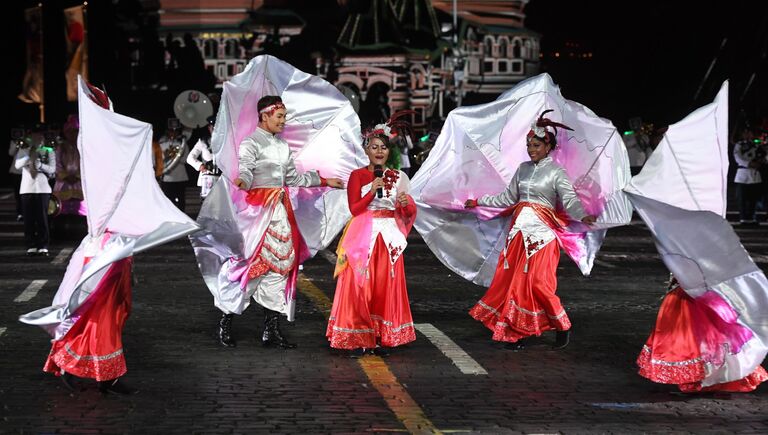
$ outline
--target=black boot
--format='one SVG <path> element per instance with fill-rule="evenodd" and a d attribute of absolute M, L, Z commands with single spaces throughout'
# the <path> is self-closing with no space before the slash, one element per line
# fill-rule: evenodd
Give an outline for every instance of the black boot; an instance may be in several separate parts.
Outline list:
<path fill-rule="evenodd" d="M 276 345 L 284 349 L 289 349 L 296 348 L 296 344 L 289 343 L 282 334 L 279 327 L 279 313 L 265 308 L 264 331 L 262 337 L 262 345 L 266 347 L 273 345 Z"/>
<path fill-rule="evenodd" d="M 525 349 L 527 341 L 528 340 L 524 338 L 514 342 L 508 342 L 504 344 L 504 348 L 509 350 L 516 351 L 521 351 Z"/>
<path fill-rule="evenodd" d="M 371 353 L 376 356 L 385 357 L 390 355 L 390 351 L 388 347 L 380 346 L 382 345 L 377 345 L 373 350 L 372 348 Z"/>
<path fill-rule="evenodd" d="M 350 358 L 362 358 L 366 353 L 366 349 L 364 348 L 357 348 L 348 351 L 348 354 Z"/>
<path fill-rule="evenodd" d="M 236 342 L 231 336 L 231 325 L 234 314 L 223 314 L 219 322 L 219 327 L 218 336 L 220 344 L 226 347 L 236 347 Z"/>
<path fill-rule="evenodd" d="M 566 347 L 569 343 L 570 339 L 570 329 L 565 331 L 556 331 L 556 341 L 553 349 L 562 349 Z"/>
<path fill-rule="evenodd" d="M 66 372 L 62 372 L 60 379 L 64 385 L 69 391 L 73 392 L 75 391 L 74 376 Z"/>
<path fill-rule="evenodd" d="M 128 386 L 119 379 L 121 378 L 117 378 L 112 380 L 99 382 L 99 389 L 102 394 L 110 394 L 129 395 L 134 394 L 138 392 L 138 390 Z"/>

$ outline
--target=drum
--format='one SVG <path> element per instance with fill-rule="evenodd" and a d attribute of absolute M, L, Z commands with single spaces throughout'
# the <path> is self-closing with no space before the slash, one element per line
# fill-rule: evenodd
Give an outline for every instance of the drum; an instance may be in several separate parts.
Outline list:
<path fill-rule="evenodd" d="M 206 198 L 219 178 L 219 176 L 208 173 L 201 176 L 201 197 Z"/>

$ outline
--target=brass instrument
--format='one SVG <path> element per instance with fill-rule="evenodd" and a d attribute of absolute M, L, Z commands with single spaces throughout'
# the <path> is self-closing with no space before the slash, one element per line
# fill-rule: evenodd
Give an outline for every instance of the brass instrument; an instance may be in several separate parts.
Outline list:
<path fill-rule="evenodd" d="M 166 175 L 178 166 L 183 156 L 183 144 L 184 146 L 183 138 L 177 138 L 172 136 L 167 139 L 172 143 L 163 151 L 163 168 L 162 175 Z"/>
<path fill-rule="evenodd" d="M 15 145 L 16 150 L 29 148 L 29 141 L 25 136 L 25 132 L 23 128 L 13 128 L 11 131 L 11 139 Z"/>
<path fill-rule="evenodd" d="M 422 165 L 428 156 L 432 148 L 433 147 L 430 147 L 423 150 L 416 154 L 415 154 L 414 158 L 415 162 L 419 165 Z"/>
<path fill-rule="evenodd" d="M 62 202 L 55 193 L 51 193 L 49 199 L 47 210 L 47 214 L 52 217 L 58 216 L 62 209 Z"/>
<path fill-rule="evenodd" d="M 174 113 L 182 125 L 194 129 L 204 127 L 208 124 L 207 118 L 213 115 L 213 104 L 204 92 L 193 90 L 187 90 L 180 93 L 176 98 L 174 104 Z"/>
<path fill-rule="evenodd" d="M 422 165 L 429 155 L 430 152 L 434 146 L 436 141 L 439 134 L 439 130 L 437 131 L 429 131 L 427 135 L 423 137 L 419 140 L 419 147 L 422 150 L 414 155 L 414 160 L 417 165 Z"/>

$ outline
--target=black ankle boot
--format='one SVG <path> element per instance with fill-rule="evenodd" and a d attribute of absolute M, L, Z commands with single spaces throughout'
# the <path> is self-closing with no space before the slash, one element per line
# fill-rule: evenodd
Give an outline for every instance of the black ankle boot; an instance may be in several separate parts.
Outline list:
<path fill-rule="evenodd" d="M 134 394 L 138 392 L 138 390 L 128 386 L 119 379 L 121 378 L 117 378 L 112 380 L 99 382 L 99 389 L 102 394 L 110 394 L 129 395 Z"/>
<path fill-rule="evenodd" d="M 562 349 L 566 347 L 569 343 L 570 339 L 570 329 L 565 331 L 556 331 L 556 341 L 553 349 Z"/>
<path fill-rule="evenodd" d="M 64 372 L 61 373 L 60 379 L 64 385 L 69 391 L 73 392 L 75 391 L 74 376 L 68 373 Z"/>
<path fill-rule="evenodd" d="M 376 356 L 385 357 L 390 355 L 390 351 L 388 347 L 377 345 L 373 350 L 372 348 L 371 353 Z"/>
<path fill-rule="evenodd" d="M 358 358 L 362 358 L 366 353 L 366 349 L 364 348 L 357 348 L 349 351 L 348 352 L 349 357 L 357 359 Z"/>
<path fill-rule="evenodd" d="M 226 347 L 236 347 L 236 342 L 231 336 L 231 325 L 234 314 L 223 314 L 219 322 L 219 327 L 218 336 L 220 344 Z"/>
<path fill-rule="evenodd" d="M 516 351 L 521 351 L 525 349 L 527 341 L 526 339 L 521 339 L 515 342 L 508 342 L 504 344 L 504 348 L 509 350 Z"/>
<path fill-rule="evenodd" d="M 273 345 L 276 345 L 284 349 L 288 349 L 297 348 L 296 344 L 290 343 L 282 334 L 279 327 L 279 313 L 271 310 L 265 309 L 264 331 L 262 337 L 262 345 L 266 347 Z"/>

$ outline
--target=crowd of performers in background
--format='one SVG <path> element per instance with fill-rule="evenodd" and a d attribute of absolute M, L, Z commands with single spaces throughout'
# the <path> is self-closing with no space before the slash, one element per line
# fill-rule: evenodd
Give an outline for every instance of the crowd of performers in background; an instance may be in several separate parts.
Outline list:
<path fill-rule="evenodd" d="M 63 125 L 53 124 L 37 124 L 29 128 L 12 128 L 8 151 L 10 162 L 8 172 L 15 200 L 16 221 L 24 221 L 25 246 L 27 255 L 48 255 L 49 241 L 53 233 L 66 239 L 66 231 L 73 229 L 79 231 L 86 216 L 86 207 L 81 186 L 80 159 L 77 142 L 79 127 L 78 116 L 72 113 Z M 182 126 L 176 118 L 168 119 L 167 126 L 153 141 L 153 162 L 155 178 L 168 198 L 183 212 L 186 208 L 185 191 L 189 184 L 190 173 L 198 173 L 194 177 L 200 190 L 200 196 L 204 199 L 221 173 L 213 163 L 213 157 L 210 147 L 210 137 L 216 117 L 210 116 L 206 127 L 194 130 Z M 57 224 L 61 225 L 60 232 L 51 227 Z M 83 220 L 77 225 L 78 216 Z M 189 146 L 191 140 L 196 142 Z"/>
<path fill-rule="evenodd" d="M 257 125 L 245 136 L 238 139 L 236 177 L 226 183 L 217 183 L 223 170 L 215 164 L 211 138 L 215 119 L 194 136 L 183 131 L 177 120 L 169 120 L 166 131 L 151 143 L 152 167 L 139 166 L 133 170 L 149 179 L 134 182 L 134 195 L 149 195 L 160 187 L 165 196 L 155 206 L 166 214 L 148 217 L 154 230 L 171 221 L 185 228 L 174 230 L 164 241 L 190 234 L 202 273 L 222 313 L 218 323 L 218 340 L 225 347 L 237 347 L 232 332 L 233 317 L 242 313 L 253 300 L 264 309 L 263 347 L 296 348 L 279 329 L 280 317 L 293 321 L 298 267 L 309 255 L 308 241 L 299 228 L 288 188 L 346 189 L 346 200 L 351 217 L 346 221 L 337 246 L 336 288 L 325 334 L 332 348 L 346 350 L 351 357 L 389 354 L 390 349 L 416 340 L 406 283 L 404 259 L 408 235 L 418 214 L 409 175 L 415 138 L 401 112 L 363 132 L 362 147 L 368 163 L 353 169 L 346 180 L 298 170 L 291 148 L 281 136 L 286 123 L 287 108 L 280 96 L 266 95 L 256 105 Z M 581 223 L 585 229 L 597 221 L 577 195 L 565 169 L 550 156 L 558 146 L 557 132 L 573 128 L 546 116 L 551 110 L 541 112 L 520 145 L 531 159 L 519 165 L 505 190 L 475 198 L 458 198 L 467 211 L 478 207 L 502 209 L 511 217 L 488 291 L 468 313 L 492 331 L 492 341 L 503 342 L 511 350 L 523 350 L 528 339 L 555 330 L 555 348 L 562 349 L 569 344 L 571 323 L 556 293 L 562 233 L 570 220 Z M 71 388 L 73 377 L 97 379 L 103 392 L 128 394 L 136 391 L 118 381 L 126 371 L 121 339 L 124 324 L 130 312 L 130 277 L 133 251 L 115 255 L 117 241 L 141 244 L 136 234 L 105 224 L 97 231 L 89 221 L 89 234 L 73 258 L 81 276 L 96 279 L 90 295 L 81 295 L 77 278 L 66 278 L 56 297 L 59 304 L 22 316 L 24 322 L 43 326 L 52 318 L 56 319 L 53 344 L 44 370 L 59 375 Z M 702 349 L 745 345 L 753 333 L 733 320 L 739 316 L 717 296 L 692 298 L 672 279 L 652 333 L 638 358 L 640 374 L 656 382 L 677 384 L 682 391 L 751 391 L 768 378 L 761 365 L 740 379 L 708 384 L 705 363 L 722 356 L 703 355 Z M 28 254 L 47 255 L 49 200 L 55 194 L 59 214 L 87 215 L 88 209 L 83 202 L 83 184 L 97 180 L 81 180 L 77 141 L 78 119 L 71 116 L 59 134 L 34 130 L 14 132 L 9 153 L 14 156 L 13 171 L 21 171 L 19 218 L 24 220 Z M 184 191 L 189 181 L 188 171 L 196 173 L 202 199 L 239 198 L 250 214 L 251 224 L 242 234 L 246 255 L 237 256 L 202 242 L 216 240 L 215 229 L 204 218 L 195 223 L 185 215 Z M 736 183 L 755 184 L 767 179 L 758 173 L 766 167 L 765 138 L 750 130 L 735 146 L 734 155 L 738 163 Z M 101 261 L 106 252 L 116 257 L 97 274 L 89 275 L 89 265 Z M 88 97 L 107 111 L 109 106 L 92 86 Z M 65 287 L 70 291 L 68 303 L 59 295 Z M 746 195 L 747 189 L 739 189 L 740 199 L 758 197 Z M 216 262 L 208 255 L 213 252 L 224 260 Z M 219 278 L 213 289 L 208 275 Z M 60 322 L 71 315 L 73 323 Z M 121 212 L 140 214 L 138 209 Z"/>
<path fill-rule="evenodd" d="M 63 126 L 40 124 L 27 128 L 12 128 L 8 154 L 11 160 L 8 172 L 15 199 L 17 220 L 21 222 L 26 214 L 31 225 L 25 228 L 25 238 L 29 255 L 47 255 L 50 226 L 57 216 L 85 216 L 83 197 L 80 187 L 79 156 L 77 146 L 78 118 L 74 115 L 69 115 Z M 177 118 L 169 118 L 164 128 L 155 130 L 153 145 L 153 159 L 156 177 L 167 197 L 182 210 L 186 211 L 185 189 L 196 185 L 200 190 L 200 197 L 205 198 L 222 172 L 213 164 L 213 155 L 210 149 L 210 137 L 215 121 L 215 115 L 208 118 L 208 126 L 195 130 L 182 126 Z M 753 226 L 761 220 L 768 222 L 768 120 L 765 125 L 747 126 L 740 130 L 732 144 L 733 193 L 738 205 L 739 223 Z M 654 129 L 652 124 L 644 123 L 633 117 L 628 124 L 635 127 L 623 132 L 633 176 L 637 174 L 663 135 L 665 128 Z M 410 135 L 394 136 L 390 146 L 397 149 L 400 160 L 400 171 L 411 177 L 420 163 L 427 156 L 436 136 L 436 132 L 429 132 L 420 140 Z M 17 163 L 17 157 L 29 156 L 31 150 L 35 159 Z M 33 168 L 33 162 L 42 169 Z"/>

